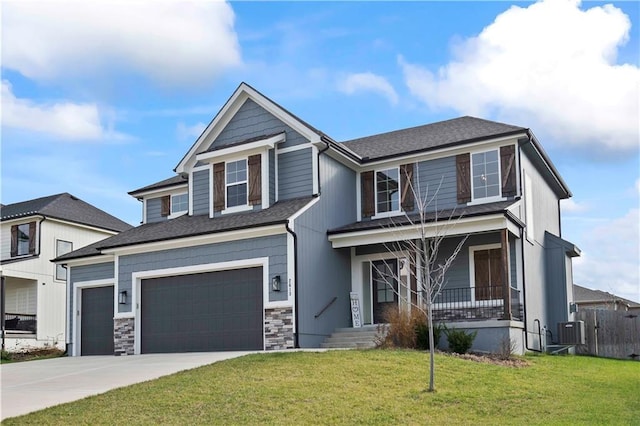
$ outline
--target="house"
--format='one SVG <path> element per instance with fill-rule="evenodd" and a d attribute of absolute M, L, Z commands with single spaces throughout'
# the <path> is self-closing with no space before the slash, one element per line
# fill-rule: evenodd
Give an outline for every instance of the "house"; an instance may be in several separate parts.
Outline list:
<path fill-rule="evenodd" d="M 599 309 L 627 311 L 631 311 L 640 312 L 640 303 L 635 302 L 615 295 L 610 293 L 591 289 L 575 284 L 573 286 L 573 292 L 574 300 L 578 310 L 587 309 Z"/>
<path fill-rule="evenodd" d="M 1 250 L 0 273 L 2 277 L 2 308 L 5 330 L 3 337 L 3 348 L 11 351 L 48 346 L 64 347 L 65 338 L 67 269 L 63 265 L 51 263 L 51 259 L 129 229 L 130 225 L 67 193 L 1 206 Z"/>
<path fill-rule="evenodd" d="M 299 347 L 319 347 L 334 330 L 352 326 L 351 297 L 358 303 L 362 325 L 381 323 L 381 307 L 392 306 L 411 308 L 423 302 L 415 275 L 408 272 L 407 262 L 385 248 L 388 242 L 415 240 L 420 232 L 410 220 L 418 209 L 408 187 L 439 188 L 424 228 L 429 235 L 442 228 L 441 218 L 457 218 L 447 229 L 441 252 L 450 251 L 463 236 L 469 236 L 448 272 L 448 282 L 435 306 L 435 319 L 478 332 L 474 349 L 491 351 L 505 338 L 512 341 L 520 353 L 536 347 L 541 329 L 571 319 L 572 257 L 579 255 L 577 247 L 561 238 L 559 200 L 571 197 L 571 193 L 530 129 L 471 117 L 464 117 L 339 143 L 243 82 L 175 167 L 173 176 L 129 193 L 142 202 L 143 222 L 140 226 L 55 259 L 69 268 L 68 350 L 75 355 L 231 350 L 268 350 Z M 378 272 L 385 269 L 399 278 L 386 284 Z"/>

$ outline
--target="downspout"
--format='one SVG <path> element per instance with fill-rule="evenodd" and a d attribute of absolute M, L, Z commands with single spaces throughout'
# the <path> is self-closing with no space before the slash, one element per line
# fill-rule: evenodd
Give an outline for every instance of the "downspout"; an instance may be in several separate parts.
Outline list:
<path fill-rule="evenodd" d="M 325 140 L 321 139 L 321 143 L 322 141 L 326 146 L 322 150 L 318 151 L 317 157 L 318 167 L 317 172 L 318 188 L 318 192 L 315 196 L 320 196 L 321 192 L 320 168 L 320 155 L 329 150 L 330 146 L 330 144 Z"/>
<path fill-rule="evenodd" d="M 294 336 L 294 348 L 299 348 L 299 341 L 298 337 L 299 333 L 298 325 L 299 327 L 298 310 L 298 272 L 297 239 L 297 235 L 289 226 L 289 221 L 285 222 L 285 227 L 288 233 L 292 235 L 293 239 L 294 265 L 294 311 L 295 315 L 294 326 L 295 331 Z"/>

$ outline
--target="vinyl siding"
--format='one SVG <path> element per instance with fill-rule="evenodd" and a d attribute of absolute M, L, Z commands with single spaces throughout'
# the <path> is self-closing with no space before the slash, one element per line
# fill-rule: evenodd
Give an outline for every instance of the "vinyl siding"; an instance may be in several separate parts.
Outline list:
<path fill-rule="evenodd" d="M 161 214 L 161 196 L 156 198 L 151 198 L 146 200 L 146 223 L 150 223 L 159 222 L 167 220 L 167 217 L 163 217 Z"/>
<path fill-rule="evenodd" d="M 209 179 L 210 175 L 209 170 L 201 170 L 193 173 L 193 181 L 192 185 L 193 195 L 193 215 L 209 214 L 209 206 L 211 190 L 210 189 Z"/>
<path fill-rule="evenodd" d="M 313 191 L 313 169 L 312 164 L 313 160 L 312 148 L 283 153 L 278 155 L 278 200 L 284 200 L 312 195 Z M 348 192 L 345 187 L 335 189 L 339 193 Z M 353 188 L 353 203 L 355 200 L 355 182 L 351 185 Z"/>
<path fill-rule="evenodd" d="M 427 211 L 434 211 L 454 208 L 458 206 L 457 201 L 456 172 L 456 167 L 455 156 L 419 162 L 417 168 L 417 173 L 414 173 L 414 191 L 420 194 L 420 198 L 424 200 L 429 200 L 435 196 L 433 202 L 427 207 Z M 416 211 L 418 204 L 418 197 L 416 197 Z"/>
<path fill-rule="evenodd" d="M 269 257 L 269 276 L 280 275 L 283 283 L 287 283 L 287 258 L 286 235 L 280 235 L 198 246 L 189 247 L 124 256 L 119 257 L 119 290 L 132 291 L 132 273 L 136 272 L 189 266 L 223 262 L 262 257 Z M 284 291 L 276 292 L 269 291 L 269 301 L 275 301 L 286 300 L 288 294 Z M 131 312 L 131 301 L 125 305 L 119 305 L 119 312 Z"/>
<path fill-rule="evenodd" d="M 350 264 L 350 249 L 333 249 L 326 235 L 326 230 L 353 222 L 356 216 L 355 173 L 326 155 L 320 155 L 321 192 L 318 202 L 296 220 L 294 225 L 298 240 L 297 256 L 298 260 L 298 305 L 299 309 L 298 326 L 299 343 L 301 347 L 317 347 L 338 327 L 347 327 L 351 325 L 349 294 L 351 287 Z M 319 318 L 313 317 L 334 298 L 338 298 Z"/>
<path fill-rule="evenodd" d="M 286 132 L 286 141 L 278 146 L 283 148 L 309 142 L 309 141 L 279 120 L 252 100 L 248 98 L 210 147 L 221 147 L 232 144 L 241 142 L 251 138 L 262 136 L 270 135 L 282 132 Z"/>

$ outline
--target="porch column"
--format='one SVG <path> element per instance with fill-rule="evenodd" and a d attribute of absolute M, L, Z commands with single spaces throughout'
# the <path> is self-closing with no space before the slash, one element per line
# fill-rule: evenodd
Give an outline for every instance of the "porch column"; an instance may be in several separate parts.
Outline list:
<path fill-rule="evenodd" d="M 504 314 L 503 319 L 508 320 L 512 319 L 511 299 L 510 288 L 509 265 L 509 255 L 508 232 L 506 228 L 501 231 L 501 244 L 502 248 L 501 253 L 501 261 L 503 280 L 503 302 Z"/>

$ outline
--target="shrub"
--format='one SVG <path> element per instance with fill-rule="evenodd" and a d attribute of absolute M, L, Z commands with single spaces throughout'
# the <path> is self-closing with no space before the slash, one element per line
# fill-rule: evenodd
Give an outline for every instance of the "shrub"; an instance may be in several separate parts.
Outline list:
<path fill-rule="evenodd" d="M 425 350 L 429 349 L 428 328 L 426 314 L 418 309 L 413 309 L 409 312 L 405 309 L 399 309 L 396 307 L 389 307 L 384 311 L 382 317 L 387 325 L 379 325 L 377 329 L 376 344 L 381 347 L 394 347 Z M 434 338 L 437 345 L 442 329 L 442 325 L 434 326 Z"/>
<path fill-rule="evenodd" d="M 502 360 L 509 360 L 513 358 L 513 354 L 515 351 L 517 346 L 515 341 L 511 339 L 507 336 L 505 336 L 500 340 L 498 348 L 496 354 L 495 352 L 496 357 Z"/>
<path fill-rule="evenodd" d="M 467 353 L 472 346 L 474 340 L 478 332 L 476 331 L 469 333 L 464 330 L 460 329 L 450 329 L 445 327 L 444 332 L 447 337 L 449 348 L 452 352 L 462 354 Z"/>
<path fill-rule="evenodd" d="M 415 328 L 416 336 L 416 348 L 422 350 L 430 350 L 429 341 L 429 332 L 428 321 L 417 323 Z M 443 324 L 434 324 L 433 328 L 434 338 L 434 343 L 436 347 L 437 347 L 444 328 Z"/>

